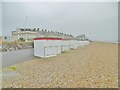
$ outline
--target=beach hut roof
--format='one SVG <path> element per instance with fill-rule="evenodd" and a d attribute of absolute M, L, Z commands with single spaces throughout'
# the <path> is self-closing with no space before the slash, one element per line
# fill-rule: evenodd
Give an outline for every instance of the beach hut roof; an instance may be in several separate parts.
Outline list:
<path fill-rule="evenodd" d="M 63 40 L 63 38 L 59 38 L 49 37 L 40 37 L 38 38 L 34 38 L 34 40 Z"/>

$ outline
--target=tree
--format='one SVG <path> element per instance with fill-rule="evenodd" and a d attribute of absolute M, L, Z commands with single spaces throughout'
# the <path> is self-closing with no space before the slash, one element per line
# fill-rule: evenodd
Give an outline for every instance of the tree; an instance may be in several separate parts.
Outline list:
<path fill-rule="evenodd" d="M 23 38 L 19 38 L 19 41 L 25 42 L 25 39 Z"/>
<path fill-rule="evenodd" d="M 4 39 L 7 40 L 7 36 L 5 36 Z"/>

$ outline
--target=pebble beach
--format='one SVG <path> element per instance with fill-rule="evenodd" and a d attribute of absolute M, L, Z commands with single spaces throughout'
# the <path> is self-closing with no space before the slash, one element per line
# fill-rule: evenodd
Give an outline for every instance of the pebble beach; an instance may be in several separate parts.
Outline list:
<path fill-rule="evenodd" d="M 91 42 L 90 45 L 86 46 L 80 47 L 77 49 L 68 51 L 58 55 L 57 56 L 43 59 L 44 58 L 39 58 L 34 60 L 23 62 L 15 65 L 17 70 L 18 71 L 13 71 L 19 74 L 13 77 L 3 78 L 2 85 L 3 88 L 117 88 L 118 86 L 118 44 L 109 43 L 101 42 Z"/>

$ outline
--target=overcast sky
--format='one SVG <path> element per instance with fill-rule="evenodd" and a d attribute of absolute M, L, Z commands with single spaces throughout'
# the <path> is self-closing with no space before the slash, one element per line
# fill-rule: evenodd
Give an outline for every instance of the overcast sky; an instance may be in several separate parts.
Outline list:
<path fill-rule="evenodd" d="M 3 30 L 2 34 L 5 35 L 11 35 L 11 31 L 15 30 L 18 27 L 22 28 L 25 27 L 25 21 L 26 16 L 28 16 L 27 24 L 26 26 L 29 28 L 34 28 L 46 29 L 54 31 L 58 31 L 74 35 L 76 36 L 80 34 L 86 34 L 90 39 L 102 41 L 117 41 L 118 37 L 118 4 L 114 2 L 90 2 L 56 2 L 58 3 L 52 2 L 15 2 L 6 2 L 2 3 L 2 16 L 3 14 L 2 21 L 2 27 L 3 25 L 2 32 Z"/>

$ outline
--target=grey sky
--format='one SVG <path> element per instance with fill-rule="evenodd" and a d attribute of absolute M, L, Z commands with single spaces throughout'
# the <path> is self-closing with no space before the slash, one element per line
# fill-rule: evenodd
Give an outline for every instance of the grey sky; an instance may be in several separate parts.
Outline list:
<path fill-rule="evenodd" d="M 27 27 L 34 28 L 34 27 L 38 28 L 37 27 L 54 31 L 58 31 L 74 35 L 76 36 L 80 34 L 87 34 L 87 35 L 90 39 L 102 41 L 116 41 L 118 38 L 118 5 L 116 1 L 116 3 L 108 2 L 90 2 L 66 2 L 57 2 L 59 3 L 51 2 L 31 2 L 33 3 L 27 2 L 16 2 L 18 3 L 12 2 L 8 2 L 10 3 L 5 2 L 1 5 L 3 5 L 2 10 L 3 10 L 2 15 L 3 15 L 2 20 L 3 30 L 2 34 L 5 35 L 10 35 L 12 30 L 15 30 L 17 26 L 18 27 L 25 27 L 25 17 L 28 16 Z M 91 34 L 91 35 L 89 34 L 90 32 Z"/>
<path fill-rule="evenodd" d="M 2 34 L 2 3 L 0 1 L 0 37 Z"/>

